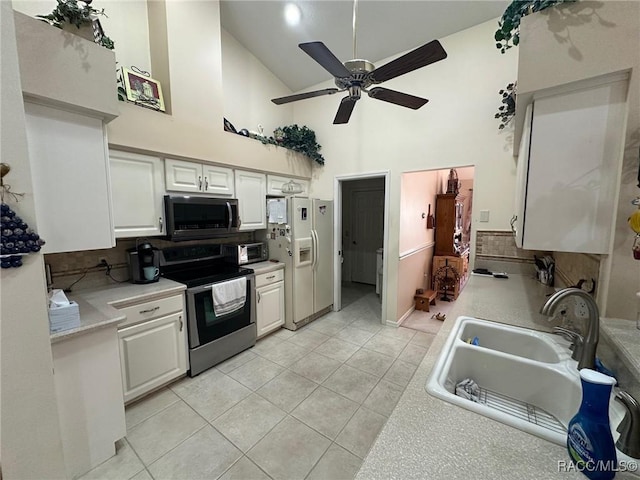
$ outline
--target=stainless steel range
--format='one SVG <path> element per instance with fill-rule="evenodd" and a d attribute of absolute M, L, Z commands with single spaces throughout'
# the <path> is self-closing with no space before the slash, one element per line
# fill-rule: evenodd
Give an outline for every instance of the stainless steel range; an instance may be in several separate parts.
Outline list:
<path fill-rule="evenodd" d="M 192 377 L 254 345 L 256 341 L 255 306 L 255 276 L 252 270 L 225 263 L 221 254 L 220 244 L 171 247 L 162 250 L 160 271 L 162 276 L 186 285 L 186 299 L 190 369 L 188 375 Z M 226 294 L 243 289 L 239 278 L 245 278 L 244 298 L 235 298 L 222 309 L 219 298 L 220 292 Z"/>

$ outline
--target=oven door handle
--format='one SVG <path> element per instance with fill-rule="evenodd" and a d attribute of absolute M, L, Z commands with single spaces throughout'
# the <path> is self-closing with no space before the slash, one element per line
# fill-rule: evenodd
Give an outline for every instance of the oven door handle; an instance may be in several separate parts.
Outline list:
<path fill-rule="evenodd" d="M 227 201 L 226 203 L 228 214 L 228 231 L 231 231 L 232 223 L 233 219 L 232 210 L 230 202 Z"/>

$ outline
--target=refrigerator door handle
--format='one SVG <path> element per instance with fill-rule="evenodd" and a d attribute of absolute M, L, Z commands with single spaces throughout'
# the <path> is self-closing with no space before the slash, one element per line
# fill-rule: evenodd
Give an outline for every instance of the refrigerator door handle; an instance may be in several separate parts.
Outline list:
<path fill-rule="evenodd" d="M 311 230 L 312 244 L 312 269 L 315 270 L 317 266 L 317 260 L 318 256 L 317 254 L 318 244 L 318 240 L 317 233 L 315 230 Z"/>

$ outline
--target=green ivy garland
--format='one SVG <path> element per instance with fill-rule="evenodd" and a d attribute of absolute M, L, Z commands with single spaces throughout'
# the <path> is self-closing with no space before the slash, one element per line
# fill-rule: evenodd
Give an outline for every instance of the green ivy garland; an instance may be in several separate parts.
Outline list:
<path fill-rule="evenodd" d="M 317 143 L 315 132 L 311 129 L 305 126 L 300 127 L 296 124 L 287 126 L 279 127 L 274 130 L 274 136 L 266 137 L 259 135 L 251 135 L 251 137 L 259 140 L 264 144 L 271 144 L 279 146 L 304 154 L 319 164 L 324 165 L 325 161 L 324 157 L 319 152 L 321 146 Z"/>
<path fill-rule="evenodd" d="M 543 10 L 552 6 L 562 3 L 569 3 L 577 1 L 575 0 L 514 0 L 507 8 L 498 23 L 499 28 L 495 33 L 496 46 L 503 54 L 510 48 L 519 44 L 519 33 L 520 22 L 523 17 L 531 13 Z"/>
<path fill-rule="evenodd" d="M 504 129 L 511 119 L 515 116 L 516 102 L 516 82 L 508 84 L 505 89 L 502 89 L 498 92 L 501 96 L 501 105 L 493 118 L 500 119 L 499 129 Z"/>
<path fill-rule="evenodd" d="M 39 18 L 53 26 L 61 28 L 64 23 L 75 25 L 79 30 L 82 25 L 91 24 L 93 16 L 101 15 L 106 17 L 104 9 L 98 10 L 90 6 L 92 0 L 81 1 L 85 5 L 79 5 L 77 0 L 57 0 L 57 6 L 49 15 L 35 15 Z M 103 35 L 99 45 L 111 50 L 114 50 L 114 42 L 108 36 Z"/>

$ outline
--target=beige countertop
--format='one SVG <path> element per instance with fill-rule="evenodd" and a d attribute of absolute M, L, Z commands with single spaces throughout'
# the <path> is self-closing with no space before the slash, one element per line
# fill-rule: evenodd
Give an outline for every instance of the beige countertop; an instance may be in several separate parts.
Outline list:
<path fill-rule="evenodd" d="M 472 479 L 479 478 L 506 479 L 587 478 L 576 472 L 558 472 L 558 461 L 569 461 L 565 448 L 433 397 L 425 389 L 427 379 L 458 316 L 464 315 L 541 330 L 550 330 L 547 318 L 538 313 L 552 289 L 544 286 L 528 276 L 510 275 L 510 279 L 497 279 L 490 277 L 472 276 L 450 312 L 440 331 L 386 424 L 367 456 L 356 478 L 360 480 L 371 479 Z M 618 473 L 617 478 L 638 478 L 627 473 Z M 635 327 L 631 333 L 629 329 L 624 330 L 626 335 L 640 333 Z"/>
<path fill-rule="evenodd" d="M 247 265 L 245 267 L 253 270 L 257 274 L 262 274 L 267 273 L 281 269 L 285 268 L 285 263 L 281 262 L 263 261 L 265 262 L 261 262 Z"/>
<path fill-rule="evenodd" d="M 60 332 L 52 333 L 50 337 L 52 343 L 58 342 L 84 334 L 96 329 L 118 324 L 126 319 L 125 315 L 117 309 L 143 301 L 153 300 L 177 294 L 185 290 L 185 285 L 168 279 L 160 278 L 158 282 L 147 284 L 140 284 L 122 283 L 93 289 L 79 290 L 70 294 L 68 298 L 78 303 L 80 315 L 80 326 Z"/>

